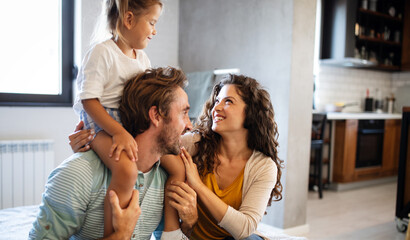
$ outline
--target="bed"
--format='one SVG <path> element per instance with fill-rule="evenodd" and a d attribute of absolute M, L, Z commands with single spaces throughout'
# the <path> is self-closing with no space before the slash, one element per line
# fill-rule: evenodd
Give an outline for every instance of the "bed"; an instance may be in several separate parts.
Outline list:
<path fill-rule="evenodd" d="M 37 215 L 39 208 L 38 204 L 31 206 L 26 206 L 4 209 L 0 210 L 0 240 L 19 240 L 28 239 L 28 234 Z M 272 231 L 271 227 L 261 223 L 258 228 L 259 232 L 263 233 L 267 237 L 272 240 L 304 240 L 307 238 L 301 237 L 293 237 L 276 231 Z M 150 239 L 154 239 L 153 237 Z"/>
<path fill-rule="evenodd" d="M 39 207 L 37 204 L 32 206 L 27 206 L 12 208 L 4 209 L 0 210 L 0 239 L 9 240 L 17 240 L 28 239 L 28 234 L 31 228 L 32 224 L 36 217 Z"/>

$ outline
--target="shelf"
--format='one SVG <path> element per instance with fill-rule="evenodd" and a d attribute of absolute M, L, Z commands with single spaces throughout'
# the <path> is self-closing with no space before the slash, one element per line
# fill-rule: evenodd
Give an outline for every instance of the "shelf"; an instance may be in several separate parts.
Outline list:
<path fill-rule="evenodd" d="M 387 14 L 382 13 L 361 8 L 359 8 L 359 12 L 360 12 L 371 15 L 384 18 L 385 19 L 386 19 L 398 22 L 402 22 L 402 19 L 397 17 L 393 17 Z"/>
<path fill-rule="evenodd" d="M 358 36 L 358 40 L 363 41 L 367 41 L 377 43 L 386 44 L 388 45 L 400 47 L 401 45 L 401 43 L 397 42 L 384 40 L 379 38 L 370 37 L 366 36 Z"/>
<path fill-rule="evenodd" d="M 379 12 L 361 8 L 363 2 L 357 1 L 344 0 L 342 1 L 323 1 L 323 15 L 321 21 L 323 25 L 321 35 L 321 63 L 342 67 L 352 67 L 375 70 L 388 71 L 398 71 L 410 68 L 409 60 L 408 53 L 409 45 L 407 39 L 410 39 L 408 34 L 410 21 L 408 17 L 409 13 L 410 0 L 378 1 L 377 5 Z M 395 7 L 395 15 L 391 16 L 387 10 Z M 406 59 L 408 65 L 403 65 L 403 59 Z M 389 65 L 377 64 L 376 60 L 380 63 L 386 63 Z M 365 59 L 373 59 L 374 63 L 370 62 Z M 351 63 L 351 59 L 356 60 Z M 403 9 L 406 5 L 407 9 Z"/>

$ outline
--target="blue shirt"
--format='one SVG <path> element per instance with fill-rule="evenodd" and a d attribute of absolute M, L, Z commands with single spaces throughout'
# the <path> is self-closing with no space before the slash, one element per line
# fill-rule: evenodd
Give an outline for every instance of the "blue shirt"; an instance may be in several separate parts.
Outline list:
<path fill-rule="evenodd" d="M 40 211 L 29 234 L 29 239 L 95 239 L 103 237 L 104 215 L 104 200 L 111 178 L 111 172 L 105 166 L 94 152 L 91 150 L 84 153 L 78 153 L 73 155 L 57 167 L 50 175 L 47 182 L 45 191 L 42 196 L 42 202 L 40 206 Z M 141 213 L 131 239 L 150 239 L 151 235 L 158 226 L 161 220 L 163 213 L 164 190 L 167 177 L 167 173 L 160 166 L 159 168 L 159 160 L 153 167 L 151 171 L 144 177 L 143 173 L 139 172 L 135 188 L 139 190 Z"/>

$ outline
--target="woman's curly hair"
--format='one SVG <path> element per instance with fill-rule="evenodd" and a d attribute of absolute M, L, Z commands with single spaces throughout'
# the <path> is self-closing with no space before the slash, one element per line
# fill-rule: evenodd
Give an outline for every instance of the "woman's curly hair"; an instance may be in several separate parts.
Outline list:
<path fill-rule="evenodd" d="M 248 135 L 247 144 L 250 149 L 259 151 L 272 159 L 276 165 L 277 169 L 277 177 L 275 186 L 271 193 L 268 205 L 270 207 L 273 197 L 278 201 L 282 199 L 282 185 L 280 180 L 282 175 L 283 161 L 279 159 L 277 150 L 278 144 L 278 132 L 277 125 L 274 119 L 274 111 L 271 103 L 269 94 L 255 79 L 240 75 L 236 75 L 230 74 L 223 78 L 219 83 L 214 86 L 212 94 L 203 107 L 202 114 L 199 116 L 193 132 L 199 133 L 201 137 L 200 141 L 196 143 L 198 151 L 193 157 L 194 162 L 197 164 L 198 170 L 201 175 L 213 172 L 214 168 L 218 166 L 220 163 L 217 157 L 218 147 L 221 140 L 221 136 L 212 130 L 212 110 L 216 99 L 223 86 L 230 84 L 234 85 L 242 99 L 246 104 L 245 111 L 245 115 L 244 128 L 248 129 Z"/>

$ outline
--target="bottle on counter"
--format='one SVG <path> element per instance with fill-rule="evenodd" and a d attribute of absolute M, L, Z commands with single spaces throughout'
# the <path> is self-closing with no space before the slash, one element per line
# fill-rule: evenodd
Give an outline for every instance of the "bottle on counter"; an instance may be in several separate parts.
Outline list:
<path fill-rule="evenodd" d="M 365 112 L 373 112 L 373 97 L 372 99 L 369 95 L 369 89 L 366 90 L 365 106 Z"/>
<path fill-rule="evenodd" d="M 378 113 L 382 113 L 383 111 L 383 103 L 381 91 L 378 89 L 376 89 L 376 93 L 375 106 L 375 111 Z"/>
<path fill-rule="evenodd" d="M 391 94 L 391 96 L 386 98 L 387 104 L 387 112 L 391 114 L 392 113 L 394 112 L 394 105 L 395 99 L 394 94 Z"/>

